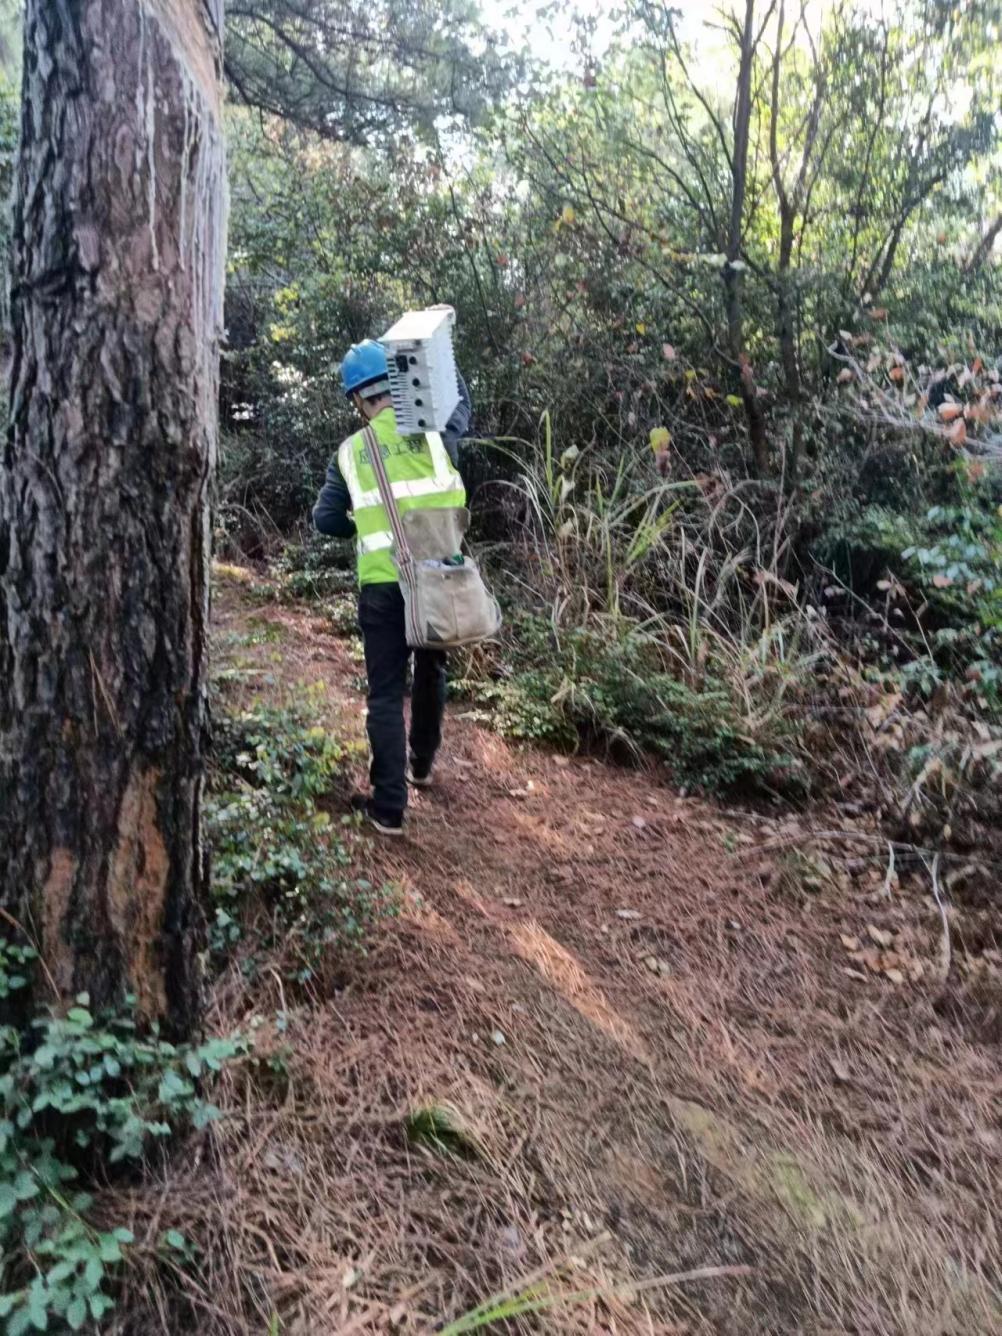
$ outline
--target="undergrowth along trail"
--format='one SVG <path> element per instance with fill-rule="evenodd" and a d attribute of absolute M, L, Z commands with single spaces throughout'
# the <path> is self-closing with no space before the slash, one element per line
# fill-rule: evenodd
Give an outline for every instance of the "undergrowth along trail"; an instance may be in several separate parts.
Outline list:
<path fill-rule="evenodd" d="M 511 746 L 452 711 L 436 789 L 415 799 L 407 842 L 370 850 L 374 882 L 393 880 L 401 889 L 399 916 L 377 929 L 369 955 L 348 961 L 332 985 L 296 993 L 267 961 L 250 985 L 233 969 L 217 984 L 213 1024 L 223 1030 L 280 1011 L 284 1032 L 258 1027 L 258 1053 L 283 1055 L 271 1103 L 226 1076 L 213 1162 L 173 1169 L 157 1207 L 201 1242 L 203 1265 L 188 1294 L 204 1332 L 258 1331 L 277 1313 L 284 1331 L 427 1331 L 530 1277 L 551 1297 L 580 1296 L 515 1323 L 552 1331 L 971 1333 L 1002 1330 L 995 1226 L 1000 1160 L 997 978 L 962 969 L 962 957 L 992 952 L 975 916 L 952 918 L 954 971 L 945 985 L 937 977 L 942 921 L 917 882 L 886 878 L 885 859 L 818 852 L 806 816 L 769 818 L 678 795 L 655 774 Z M 230 577 L 219 591 L 216 638 L 233 691 L 277 705 L 311 692 L 320 720 L 343 739 L 362 738 L 363 703 L 351 646 L 315 610 L 269 602 Z M 718 1274 L 660 1289 L 622 1287 L 706 1267 Z"/>

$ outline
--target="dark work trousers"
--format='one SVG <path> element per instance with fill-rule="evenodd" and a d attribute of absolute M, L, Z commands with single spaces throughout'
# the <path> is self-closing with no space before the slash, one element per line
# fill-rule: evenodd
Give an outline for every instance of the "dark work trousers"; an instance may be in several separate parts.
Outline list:
<path fill-rule="evenodd" d="M 374 807 L 388 813 L 402 813 L 407 803 L 406 765 L 407 761 L 404 702 L 409 657 L 412 652 L 406 641 L 403 597 L 397 583 L 364 584 L 359 593 L 358 620 L 362 632 L 368 685 L 367 729 L 371 752 L 370 777 Z M 446 689 L 446 657 L 443 651 L 415 650 L 409 743 L 412 758 L 419 769 L 429 769 L 440 744 Z"/>

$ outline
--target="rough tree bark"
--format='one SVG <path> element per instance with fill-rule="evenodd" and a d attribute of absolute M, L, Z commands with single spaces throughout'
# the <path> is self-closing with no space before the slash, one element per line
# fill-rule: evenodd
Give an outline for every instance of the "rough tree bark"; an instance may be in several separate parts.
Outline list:
<path fill-rule="evenodd" d="M 22 128 L 14 222 L 13 344 L 10 426 L 0 467 L 0 905 L 40 946 L 45 986 L 66 997 L 85 990 L 98 1008 L 133 993 L 144 1018 L 165 1018 L 175 1033 L 189 1032 L 197 1019 L 203 861 L 199 833 L 206 695 L 207 569 L 210 551 L 208 489 L 216 451 L 216 401 L 225 233 L 225 182 L 220 99 L 222 0 L 27 0 Z"/>

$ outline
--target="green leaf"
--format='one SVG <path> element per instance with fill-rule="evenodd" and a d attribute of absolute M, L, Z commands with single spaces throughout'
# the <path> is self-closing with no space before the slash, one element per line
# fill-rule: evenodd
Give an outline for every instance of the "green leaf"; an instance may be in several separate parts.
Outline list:
<path fill-rule="evenodd" d="M 0 1318 L 8 1316 L 20 1300 L 23 1292 L 14 1292 L 0 1295 Z"/>
<path fill-rule="evenodd" d="M 33 1288 L 29 1296 L 29 1305 L 28 1312 L 31 1325 L 38 1331 L 46 1331 L 48 1327 L 48 1309 L 45 1290 Z"/>
<path fill-rule="evenodd" d="M 96 1256 L 91 1256 L 87 1262 L 84 1271 L 84 1278 L 88 1286 L 92 1289 L 96 1290 L 100 1284 L 104 1276 L 104 1266 L 100 1258 Z"/>
<path fill-rule="evenodd" d="M 72 1301 L 68 1307 L 65 1315 L 68 1326 L 74 1331 L 81 1330 L 87 1318 L 87 1309 L 85 1301 L 78 1297 Z"/>
<path fill-rule="evenodd" d="M 76 1269 L 76 1261 L 68 1260 L 63 1260 L 50 1269 L 45 1276 L 46 1283 L 51 1290 L 74 1273 Z"/>
<path fill-rule="evenodd" d="M 108 1310 L 114 1306 L 112 1300 L 107 1296 L 101 1293 L 94 1293 L 89 1298 L 89 1305 L 92 1317 L 98 1321 Z"/>
<path fill-rule="evenodd" d="M 196 1130 L 203 1130 L 209 1123 L 217 1121 L 222 1117 L 220 1109 L 212 1104 L 200 1103 L 195 1109 L 191 1119 Z"/>
<path fill-rule="evenodd" d="M 178 1250 L 184 1250 L 187 1242 L 184 1235 L 179 1231 L 175 1229 L 171 1229 L 165 1232 L 164 1239 L 166 1245 Z"/>
<path fill-rule="evenodd" d="M 179 1097 L 190 1093 L 190 1086 L 175 1071 L 167 1071 L 161 1080 L 158 1092 L 158 1100 L 162 1103 L 169 1103 Z"/>
<path fill-rule="evenodd" d="M 76 1007 L 70 1009 L 67 1014 L 67 1019 L 72 1022 L 84 1028 L 90 1028 L 93 1024 L 93 1019 L 90 1012 L 85 1007 Z"/>
<path fill-rule="evenodd" d="M 726 397 L 726 401 L 731 407 L 740 408 L 743 402 L 740 396 L 733 394 L 728 394 Z"/>
<path fill-rule="evenodd" d="M 13 1189 L 19 1200 L 24 1201 L 36 1196 L 40 1190 L 35 1175 L 27 1171 L 23 1171 L 17 1174 L 13 1184 Z"/>
<path fill-rule="evenodd" d="M 28 1307 L 24 1306 L 13 1312 L 8 1322 L 5 1336 L 23 1336 L 27 1332 L 32 1321 L 31 1313 Z"/>

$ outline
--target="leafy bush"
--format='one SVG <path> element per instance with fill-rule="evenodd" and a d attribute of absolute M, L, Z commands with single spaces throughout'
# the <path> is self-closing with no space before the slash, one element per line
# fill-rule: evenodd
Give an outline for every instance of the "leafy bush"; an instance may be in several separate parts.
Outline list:
<path fill-rule="evenodd" d="M 502 679 L 460 683 L 477 702 L 491 707 L 494 726 L 509 737 L 564 746 L 580 741 L 650 753 L 663 759 L 680 781 L 716 790 L 743 784 L 778 783 L 793 773 L 791 752 L 765 747 L 743 732 L 727 687 L 708 681 L 697 690 L 667 671 L 656 646 L 633 629 L 618 637 L 582 628 L 557 636 L 539 616 L 517 617 L 512 670 Z"/>
<path fill-rule="evenodd" d="M 141 1036 L 130 1011 L 96 1020 L 84 994 L 64 1016 L 41 1015 L 23 1033 L 11 1026 L 0 1028 L 0 1317 L 9 1336 L 19 1336 L 29 1330 L 79 1329 L 102 1318 L 115 1304 L 110 1289 L 112 1271 L 133 1239 L 128 1229 L 98 1230 L 86 1219 L 93 1200 L 84 1185 L 100 1164 L 140 1163 L 150 1147 L 187 1127 L 203 1127 L 219 1113 L 199 1092 L 199 1081 L 247 1048 L 239 1036 L 184 1047 L 166 1043 L 156 1031 Z M 9 992 L 25 987 L 24 966 L 34 953 L 13 943 L 0 945 L 0 979 Z"/>
<path fill-rule="evenodd" d="M 901 663 L 901 680 L 906 687 L 927 699 L 944 680 L 966 683 L 969 696 L 987 710 L 997 711 L 1002 701 L 1002 673 L 998 667 L 1002 651 L 1002 511 L 993 508 L 994 497 L 970 490 L 957 505 L 935 505 L 916 517 L 897 514 L 871 507 L 827 542 L 830 553 L 855 592 L 883 604 L 896 641 L 907 646 L 912 657 Z"/>
<path fill-rule="evenodd" d="M 280 943 L 294 955 L 294 976 L 299 983 L 311 979 L 333 948 L 359 946 L 376 918 L 393 910 L 393 894 L 351 874 L 352 856 L 329 813 L 317 804 L 331 795 L 341 779 L 346 750 L 324 729 L 311 721 L 309 696 L 297 706 L 280 709 L 260 705 L 236 715 L 223 716 L 218 729 L 217 766 L 207 807 L 207 821 L 213 844 L 215 913 L 210 942 L 217 955 L 226 956 L 243 935 L 248 922 L 256 913 L 261 945 Z M 244 960 L 245 969 L 255 968 L 253 955 Z"/>
<path fill-rule="evenodd" d="M 318 536 L 302 544 L 288 543 L 271 567 L 271 573 L 277 580 L 281 594 L 286 598 L 321 601 L 355 593 L 356 585 L 355 556 L 351 546 L 343 541 L 326 539 Z"/>
<path fill-rule="evenodd" d="M 235 714 L 222 714 L 216 725 L 215 752 L 218 780 L 223 781 L 227 775 L 239 775 L 256 787 L 269 790 L 275 797 L 309 802 L 330 792 L 345 760 L 345 748 L 325 729 L 316 723 L 308 690 L 299 703 L 280 708 L 258 703 L 251 709 Z"/>

